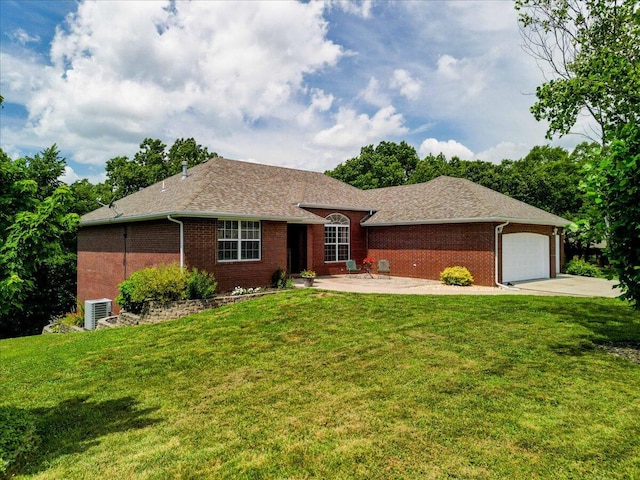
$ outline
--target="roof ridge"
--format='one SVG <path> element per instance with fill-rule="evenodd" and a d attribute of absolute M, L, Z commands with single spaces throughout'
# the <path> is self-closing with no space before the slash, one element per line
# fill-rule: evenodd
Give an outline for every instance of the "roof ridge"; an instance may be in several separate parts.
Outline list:
<path fill-rule="evenodd" d="M 223 158 L 221 157 L 213 157 L 199 165 L 206 167 L 207 172 L 200 181 L 195 183 L 199 188 L 192 188 L 193 194 L 187 197 L 186 201 L 184 202 L 182 210 L 186 210 L 189 205 L 199 196 L 209 183 L 207 181 L 213 170 L 209 164 L 213 160 L 217 158 Z"/>
<path fill-rule="evenodd" d="M 482 197 L 477 194 L 477 187 L 481 187 L 481 188 L 489 191 L 493 194 L 498 193 L 501 193 L 494 190 L 462 177 L 449 177 L 464 181 L 473 197 L 486 208 L 490 211 L 492 215 L 498 215 L 499 213 L 496 209 L 495 204 L 486 202 Z M 514 200 L 512 197 L 508 197 Z"/>

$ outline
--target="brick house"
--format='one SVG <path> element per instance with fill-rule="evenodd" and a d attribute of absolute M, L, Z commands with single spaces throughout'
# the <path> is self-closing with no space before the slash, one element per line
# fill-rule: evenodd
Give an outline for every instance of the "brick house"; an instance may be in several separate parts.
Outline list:
<path fill-rule="evenodd" d="M 441 271 L 448 266 L 461 265 L 469 269 L 478 285 L 491 285 L 527 279 L 555 277 L 562 264 L 562 229 L 569 221 L 463 179 L 440 177 L 426 183 L 363 191 L 320 173 L 237 161 L 217 157 L 133 194 L 83 216 L 78 237 L 78 297 L 81 301 L 97 298 L 116 298 L 118 284 L 137 270 L 160 263 L 175 263 L 214 272 L 221 292 L 239 286 L 268 286 L 275 269 L 285 268 L 294 274 L 308 267 L 321 275 L 344 273 L 344 261 L 351 258 L 360 263 L 364 257 L 387 258 L 395 276 L 438 279 Z"/>

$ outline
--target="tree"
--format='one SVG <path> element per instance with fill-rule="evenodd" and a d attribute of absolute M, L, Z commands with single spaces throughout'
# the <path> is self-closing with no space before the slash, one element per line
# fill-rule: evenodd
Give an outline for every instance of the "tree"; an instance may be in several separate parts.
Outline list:
<path fill-rule="evenodd" d="M 630 272 L 640 270 L 637 253 L 629 244 L 628 232 L 634 232 L 637 239 L 639 218 L 635 216 L 640 199 L 640 190 L 625 185 L 624 192 L 613 182 L 636 179 L 640 163 L 636 161 L 637 130 L 640 123 L 640 10 L 636 0 L 517 0 L 516 5 L 526 47 L 533 56 L 550 66 L 555 77 L 537 88 L 537 101 L 531 110 L 537 120 L 549 120 L 547 136 L 568 134 L 582 112 L 588 112 L 598 125 L 601 150 L 586 166 L 589 174 L 586 186 L 599 210 L 600 226 L 605 233 L 608 245 L 607 256 L 619 278 L 623 294 L 636 308 L 640 307 L 638 300 L 640 277 Z M 624 210 L 630 213 L 619 216 Z"/>
<path fill-rule="evenodd" d="M 75 305 L 75 278 L 76 274 L 75 235 L 79 216 L 71 212 L 74 199 L 67 185 L 60 185 L 58 179 L 50 173 L 64 168 L 65 160 L 60 158 L 55 145 L 35 157 L 12 160 L 0 149 L 0 204 L 2 210 L 0 224 L 0 337 L 38 333 L 52 316 L 63 314 Z"/>
<path fill-rule="evenodd" d="M 516 4 L 525 48 L 534 58 L 550 67 L 554 77 L 537 88 L 536 92 L 537 100 L 531 110 L 537 120 L 549 120 L 547 136 L 550 140 L 553 134 L 563 135 L 570 132 L 582 112 L 588 113 L 596 122 L 600 130 L 598 136 L 600 143 L 606 143 L 608 131 L 616 126 L 640 120 L 640 75 L 638 69 L 640 62 L 640 14 L 636 0 L 517 0 Z"/>
<path fill-rule="evenodd" d="M 631 302 L 637 309 L 640 305 L 640 126 L 632 123 L 623 126 L 601 155 L 597 155 L 589 167 L 586 185 L 588 194 L 606 215 L 607 247 L 605 251 L 610 264 L 617 274 L 623 289 L 622 296 Z"/>
<path fill-rule="evenodd" d="M 362 147 L 359 156 L 350 159 L 339 165 L 334 169 L 324 173 L 361 189 L 370 189 L 402 185 L 411 177 L 419 161 L 415 148 L 403 141 L 398 143 L 382 141 L 375 149 L 372 145 Z"/>
<path fill-rule="evenodd" d="M 192 167 L 218 154 L 209 152 L 207 148 L 197 144 L 193 138 L 176 140 L 167 153 L 166 145 L 159 140 L 147 138 L 140 145 L 140 151 L 135 154 L 131 161 L 126 156 L 114 157 L 106 163 L 107 182 L 112 188 L 116 198 L 121 198 L 162 180 L 172 175 L 179 173 L 182 167 L 182 161 L 186 160 L 188 167 Z"/>

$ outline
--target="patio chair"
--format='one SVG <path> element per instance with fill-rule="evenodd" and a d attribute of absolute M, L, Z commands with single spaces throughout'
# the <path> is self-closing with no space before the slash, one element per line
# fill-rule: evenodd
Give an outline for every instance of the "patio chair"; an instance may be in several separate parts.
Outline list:
<path fill-rule="evenodd" d="M 384 259 L 380 259 L 377 264 L 377 271 L 378 277 L 379 279 L 381 275 L 386 275 L 390 280 L 390 264 L 388 260 Z"/>
<path fill-rule="evenodd" d="M 356 275 L 360 274 L 361 270 L 360 268 L 357 268 L 356 263 L 355 261 L 350 259 L 345 261 L 347 273 L 350 277 L 352 275 Z"/>

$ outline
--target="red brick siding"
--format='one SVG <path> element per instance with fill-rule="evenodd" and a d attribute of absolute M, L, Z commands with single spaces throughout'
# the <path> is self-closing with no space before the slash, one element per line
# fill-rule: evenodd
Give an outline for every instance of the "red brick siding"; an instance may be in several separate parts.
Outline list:
<path fill-rule="evenodd" d="M 134 223 L 123 225 L 85 227 L 80 230 L 78 238 L 78 296 L 81 301 L 104 297 L 114 299 L 118 293 L 117 285 L 127 278 L 135 271 L 162 263 L 180 262 L 179 225 L 168 221 Z M 184 219 L 185 265 L 212 272 L 218 280 L 218 292 L 231 291 L 235 286 L 250 287 L 270 285 L 272 275 L 277 268 L 287 268 L 287 227 L 285 222 L 261 221 L 262 243 L 261 260 L 245 262 L 217 262 L 216 237 L 217 224 L 215 219 Z M 126 263 L 125 258 L 125 230 L 126 234 Z"/>
<path fill-rule="evenodd" d="M 81 228 L 78 234 L 77 296 L 81 302 L 90 299 L 107 298 L 114 299 L 118 294 L 118 284 L 129 277 L 134 271 L 161 263 L 179 262 L 179 232 L 178 225 L 167 222 L 146 222 L 121 225 L 112 225 Z"/>
<path fill-rule="evenodd" d="M 344 273 L 345 266 L 344 262 L 324 262 L 324 225 L 308 225 L 307 238 L 308 245 L 307 256 L 308 268 L 312 269 L 319 275 L 335 275 Z M 359 224 L 369 212 L 342 210 L 318 209 L 313 209 L 309 208 L 307 210 L 323 218 L 333 213 L 339 213 L 348 217 L 350 221 L 350 247 L 351 257 L 359 266 L 363 259 L 367 257 L 367 234 L 366 229 Z"/>
<path fill-rule="evenodd" d="M 469 269 L 477 285 L 494 285 L 494 225 L 489 223 L 469 224 L 419 225 L 404 226 L 369 227 L 369 255 L 376 260 L 387 258 L 390 262 L 392 275 L 399 276 L 439 280 L 439 274 L 444 268 L 459 265 Z"/>
<path fill-rule="evenodd" d="M 279 268 L 285 269 L 287 265 L 287 226 L 285 222 L 261 221 L 261 260 L 234 262 L 217 262 L 217 223 L 215 219 L 185 219 L 185 262 L 187 266 L 203 269 L 214 274 L 218 283 L 218 292 L 230 291 L 237 286 L 246 287 L 269 286 L 274 272 Z"/>

